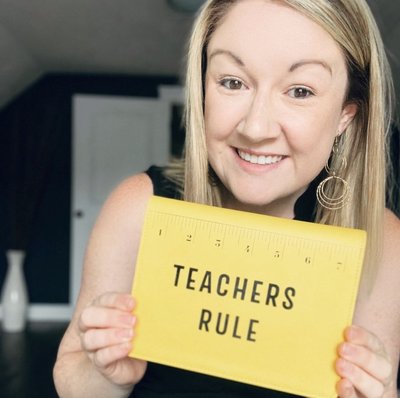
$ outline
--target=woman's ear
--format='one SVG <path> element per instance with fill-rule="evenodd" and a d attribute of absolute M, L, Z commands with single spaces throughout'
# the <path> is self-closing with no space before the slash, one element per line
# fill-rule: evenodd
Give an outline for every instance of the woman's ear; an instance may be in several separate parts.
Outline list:
<path fill-rule="evenodd" d="M 352 102 L 353 103 L 348 103 L 343 109 L 341 115 L 340 121 L 338 129 L 339 133 L 339 135 L 343 133 L 347 128 L 357 113 L 358 109 L 358 107 L 356 103 Z"/>

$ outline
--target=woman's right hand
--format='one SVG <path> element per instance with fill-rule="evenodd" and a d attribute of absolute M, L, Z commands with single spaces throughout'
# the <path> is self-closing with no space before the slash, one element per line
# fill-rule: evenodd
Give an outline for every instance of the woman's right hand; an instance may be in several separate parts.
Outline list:
<path fill-rule="evenodd" d="M 128 356 L 132 349 L 132 339 L 134 335 L 134 327 L 136 319 L 132 312 L 135 304 L 133 299 L 129 294 L 111 293 L 106 293 L 96 298 L 89 306 L 83 310 L 79 319 L 79 331 L 82 348 L 87 354 L 93 365 L 101 374 L 114 384 L 118 385 L 123 388 L 130 388 L 141 380 L 146 370 L 147 362 L 142 360 L 134 359 Z"/>

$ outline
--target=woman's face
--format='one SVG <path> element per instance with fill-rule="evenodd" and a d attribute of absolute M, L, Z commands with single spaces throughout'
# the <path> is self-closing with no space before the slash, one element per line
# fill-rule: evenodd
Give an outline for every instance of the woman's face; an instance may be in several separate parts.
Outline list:
<path fill-rule="evenodd" d="M 212 36 L 207 51 L 208 64 L 205 85 L 205 119 L 207 147 L 210 163 L 229 193 L 224 199 L 226 206 L 254 211 L 260 211 L 277 216 L 292 217 L 295 201 L 323 168 L 330 154 L 335 136 L 344 130 L 356 111 L 356 105 L 343 106 L 347 84 L 347 73 L 345 59 L 339 47 L 327 32 L 314 22 L 293 9 L 279 3 L 267 0 L 247 0 L 238 2 L 230 10 Z"/>

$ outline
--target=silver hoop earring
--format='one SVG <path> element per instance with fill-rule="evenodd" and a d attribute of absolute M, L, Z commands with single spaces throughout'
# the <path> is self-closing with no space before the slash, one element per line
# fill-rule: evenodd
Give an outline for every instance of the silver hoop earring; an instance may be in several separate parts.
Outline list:
<path fill-rule="evenodd" d="M 326 209 L 331 210 L 338 210 L 344 207 L 350 198 L 350 192 L 348 182 L 336 174 L 347 167 L 346 158 L 343 157 L 338 170 L 336 170 L 330 166 L 328 159 L 325 169 L 329 175 L 317 186 L 316 195 L 317 199 L 320 205 Z M 338 156 L 339 152 L 338 135 L 335 139 L 332 151 L 332 157 Z M 342 185 L 339 196 L 335 197 L 330 196 L 329 192 L 333 192 L 338 183 Z"/>

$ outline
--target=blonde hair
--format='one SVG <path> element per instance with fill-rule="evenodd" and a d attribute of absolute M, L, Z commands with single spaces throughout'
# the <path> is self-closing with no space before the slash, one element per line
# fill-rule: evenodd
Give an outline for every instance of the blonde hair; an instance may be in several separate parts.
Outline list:
<path fill-rule="evenodd" d="M 347 158 L 347 166 L 340 176 L 347 180 L 352 190 L 352 199 L 343 209 L 335 211 L 326 210 L 317 204 L 315 221 L 326 224 L 363 229 L 367 231 L 368 240 L 364 273 L 371 282 L 375 273 L 382 245 L 383 214 L 385 206 L 385 198 L 387 167 L 390 163 L 389 158 L 388 138 L 392 114 L 393 94 L 393 85 L 389 66 L 380 34 L 366 0 L 278 0 L 303 14 L 324 28 L 341 47 L 347 63 L 349 79 L 347 97 L 344 104 L 354 102 L 358 107 L 358 112 L 348 127 L 341 144 L 343 156 Z M 202 8 L 195 22 L 189 44 L 186 81 L 186 106 L 185 110 L 186 140 L 183 160 L 170 169 L 183 188 L 183 198 L 188 201 L 221 206 L 220 192 L 221 184 L 217 178 L 210 178 L 210 168 L 207 157 L 203 111 L 204 106 L 204 79 L 206 68 L 206 50 L 211 37 L 231 7 L 240 0 L 208 0 Z M 334 197 L 338 195 L 334 186 L 331 193 Z"/>

